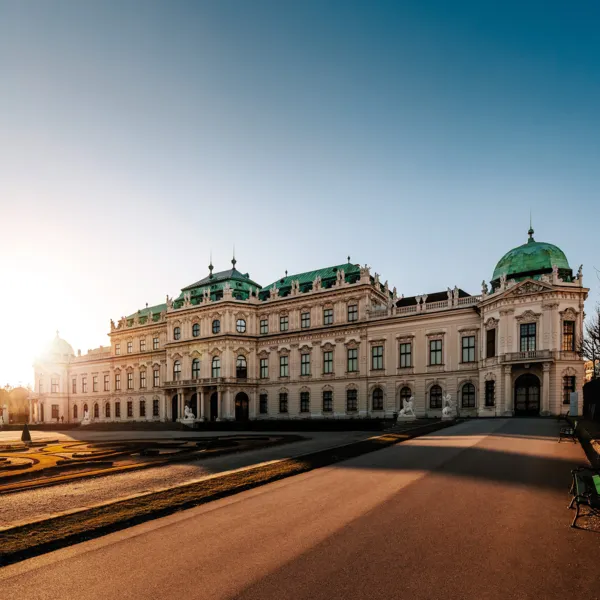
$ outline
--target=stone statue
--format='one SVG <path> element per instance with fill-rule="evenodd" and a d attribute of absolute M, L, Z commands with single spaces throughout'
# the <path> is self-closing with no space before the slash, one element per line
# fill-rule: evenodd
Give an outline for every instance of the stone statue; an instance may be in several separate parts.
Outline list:
<path fill-rule="evenodd" d="M 397 301 L 398 297 L 397 293 L 397 289 L 394 285 L 392 292 L 392 298 L 394 302 Z"/>
<path fill-rule="evenodd" d="M 186 405 L 184 409 L 184 416 L 183 420 L 186 421 L 192 421 L 196 418 L 191 408 L 187 405 Z"/>
<path fill-rule="evenodd" d="M 91 422 L 88 409 L 83 412 L 83 417 L 80 424 L 82 426 L 89 425 Z"/>
<path fill-rule="evenodd" d="M 398 415 L 398 419 L 409 417 L 416 418 L 416 415 L 414 411 L 414 396 L 411 396 L 408 400 L 404 399 L 403 402 L 403 407 L 400 411 Z"/>
<path fill-rule="evenodd" d="M 453 297 L 453 292 L 451 288 L 449 286 L 447 289 L 447 296 L 449 301 L 451 301 Z"/>
<path fill-rule="evenodd" d="M 458 302 L 459 294 L 459 290 L 456 284 L 453 290 L 453 295 L 455 302 Z"/>
<path fill-rule="evenodd" d="M 173 307 L 173 300 L 174 299 L 170 298 L 167 294 L 166 299 L 167 310 L 171 310 Z"/>
<path fill-rule="evenodd" d="M 115 329 L 115 323 L 113 319 L 110 319 L 111 329 L 111 330 Z"/>
<path fill-rule="evenodd" d="M 448 393 L 444 398 L 444 406 L 442 410 L 442 418 L 451 419 L 456 418 L 456 405 L 453 401 L 451 396 L 452 395 Z"/>
<path fill-rule="evenodd" d="M 577 272 L 577 280 L 581 280 L 582 278 L 582 269 L 583 265 L 581 264 Z"/>
<path fill-rule="evenodd" d="M 482 296 L 484 296 L 488 294 L 488 287 L 485 280 L 483 280 L 481 286 L 482 284 Z"/>
<path fill-rule="evenodd" d="M 506 286 L 507 279 L 507 275 L 508 274 L 504 273 L 500 276 L 500 286 L 502 290 L 504 290 Z"/>
<path fill-rule="evenodd" d="M 320 290 L 321 288 L 321 277 L 317 275 L 313 281 L 313 290 Z"/>
<path fill-rule="evenodd" d="M 269 295 L 270 299 L 273 299 L 278 297 L 278 292 L 277 288 L 275 284 L 272 284 L 274 285 L 270 288 Z"/>

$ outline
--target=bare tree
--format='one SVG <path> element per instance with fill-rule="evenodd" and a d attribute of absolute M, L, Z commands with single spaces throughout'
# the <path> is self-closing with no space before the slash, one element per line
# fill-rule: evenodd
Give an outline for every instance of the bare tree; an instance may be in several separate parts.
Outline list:
<path fill-rule="evenodd" d="M 592 362 L 592 378 L 596 379 L 596 367 L 597 363 L 600 359 L 600 304 L 596 306 L 594 314 L 589 318 L 585 324 L 585 330 L 583 338 L 578 345 L 578 352 L 583 358 Z"/>

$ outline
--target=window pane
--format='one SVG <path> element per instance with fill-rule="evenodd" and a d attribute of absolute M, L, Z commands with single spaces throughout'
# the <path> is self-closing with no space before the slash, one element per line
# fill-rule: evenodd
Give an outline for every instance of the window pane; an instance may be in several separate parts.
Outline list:
<path fill-rule="evenodd" d="M 496 353 L 496 329 L 494 328 L 487 331 L 487 341 L 486 354 L 487 358 L 495 357 Z"/>
<path fill-rule="evenodd" d="M 323 391 L 323 412 L 332 412 L 333 410 L 333 392 L 331 391 L 325 390 L 327 391 Z"/>
<path fill-rule="evenodd" d="M 400 368 L 407 368 L 412 366 L 412 343 L 401 343 L 400 346 Z"/>

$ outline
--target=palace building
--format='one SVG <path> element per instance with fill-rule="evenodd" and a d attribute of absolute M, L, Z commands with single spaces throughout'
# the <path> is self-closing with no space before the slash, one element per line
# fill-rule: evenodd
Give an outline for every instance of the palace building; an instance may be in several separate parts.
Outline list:
<path fill-rule="evenodd" d="M 496 265 L 489 286 L 483 281 L 480 295 L 470 295 L 457 287 L 436 293 L 401 297 L 366 266 L 348 263 L 283 277 L 264 288 L 236 268 L 235 258 L 229 271 L 215 272 L 211 263 L 208 276 L 183 288 L 179 296 L 159 305 L 144 308 L 110 325 L 110 346 L 76 354 L 68 343 L 57 336 L 35 363 L 35 391 L 29 396 L 31 422 L 79 422 L 87 410 L 92 421 L 180 421 L 187 406 L 198 420 L 295 419 L 326 418 L 391 418 L 412 395 L 417 416 L 441 417 L 443 398 L 448 392 L 457 403 L 460 416 L 556 415 L 566 412 L 571 391 L 579 391 L 580 412 L 585 370 L 577 349 L 582 333 L 585 301 L 588 291 L 583 285 L 581 266 L 574 274 L 563 252 L 554 245 L 535 241 L 532 228 L 526 243 L 508 252 Z"/>

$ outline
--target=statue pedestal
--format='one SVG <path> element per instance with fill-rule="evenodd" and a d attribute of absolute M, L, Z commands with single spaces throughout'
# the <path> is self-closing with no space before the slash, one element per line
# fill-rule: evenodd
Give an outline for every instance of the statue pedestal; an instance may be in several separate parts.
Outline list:
<path fill-rule="evenodd" d="M 453 420 L 457 418 L 457 415 L 455 414 L 449 414 L 447 415 L 442 415 L 441 420 L 444 421 L 448 421 Z"/>
<path fill-rule="evenodd" d="M 399 423 L 405 422 L 409 422 L 414 421 L 417 419 L 416 415 L 411 415 L 403 416 L 399 415 L 397 418 L 397 422 L 401 422 Z"/>
<path fill-rule="evenodd" d="M 86 426 L 91 424 L 91 420 L 89 419 L 85 419 L 85 418 L 80 422 L 80 426 Z"/>
<path fill-rule="evenodd" d="M 181 423 L 189 427 L 193 427 L 195 422 L 195 419 L 187 419 L 183 418 L 185 419 L 181 419 Z"/>

